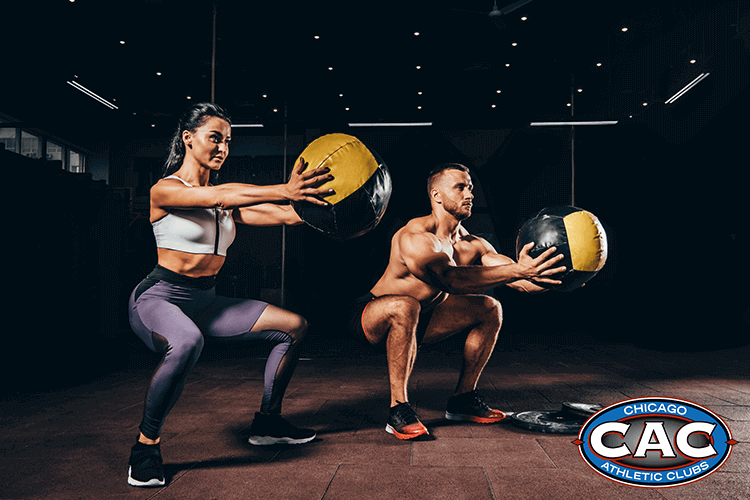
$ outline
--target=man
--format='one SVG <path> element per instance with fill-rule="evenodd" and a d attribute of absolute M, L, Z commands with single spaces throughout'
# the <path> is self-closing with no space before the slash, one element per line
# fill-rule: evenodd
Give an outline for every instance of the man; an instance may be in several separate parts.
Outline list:
<path fill-rule="evenodd" d="M 555 251 L 554 246 L 534 259 L 528 253 L 534 244 L 526 245 L 520 253 L 518 262 L 497 253 L 486 240 L 469 234 L 461 223 L 472 214 L 473 186 L 468 169 L 463 165 L 452 163 L 438 166 L 429 175 L 427 186 L 432 210 L 429 215 L 412 219 L 393 236 L 388 267 L 368 295 L 357 300 L 352 323 L 363 340 L 373 345 L 385 347 L 390 381 L 391 405 L 387 432 L 400 439 L 411 439 L 429 433 L 409 404 L 407 388 L 419 345 L 434 343 L 464 330 L 468 330 L 464 348 L 464 357 L 456 389 L 447 404 L 446 419 L 483 423 L 495 423 L 506 417 L 501 411 L 490 408 L 476 390 L 478 380 L 493 351 L 502 322 L 502 311 L 499 301 L 480 292 L 502 284 L 526 292 L 540 292 L 546 290 L 539 284 L 560 284 L 552 275 L 565 271 L 564 267 L 553 267 L 563 256 L 550 257 Z"/>

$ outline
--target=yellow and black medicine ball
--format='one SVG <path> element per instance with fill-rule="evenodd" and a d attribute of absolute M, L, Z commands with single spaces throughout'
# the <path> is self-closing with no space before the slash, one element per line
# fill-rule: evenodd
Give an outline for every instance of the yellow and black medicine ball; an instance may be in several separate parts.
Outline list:
<path fill-rule="evenodd" d="M 372 229 L 378 224 L 385 212 L 391 196 L 392 184 L 390 173 L 384 162 L 360 140 L 353 136 L 339 133 L 321 136 L 309 144 L 300 155 L 308 164 L 306 171 L 320 167 L 328 167 L 334 179 L 326 183 L 322 188 L 332 188 L 336 194 L 323 198 L 330 203 L 327 207 L 305 202 L 293 202 L 293 208 L 304 222 L 315 229 L 335 239 L 343 240 L 353 238 L 364 234 Z"/>
<path fill-rule="evenodd" d="M 606 262 L 608 250 L 607 236 L 601 223 L 595 215 L 585 210 L 571 206 L 559 206 L 544 209 L 524 224 L 519 231 L 516 241 L 516 257 L 528 242 L 534 242 L 534 246 L 528 254 L 534 258 L 553 246 L 557 248 L 555 255 L 562 253 L 565 257 L 555 266 L 566 266 L 566 271 L 556 276 L 563 284 L 543 287 L 559 291 L 571 291 L 581 286 L 597 274 Z"/>

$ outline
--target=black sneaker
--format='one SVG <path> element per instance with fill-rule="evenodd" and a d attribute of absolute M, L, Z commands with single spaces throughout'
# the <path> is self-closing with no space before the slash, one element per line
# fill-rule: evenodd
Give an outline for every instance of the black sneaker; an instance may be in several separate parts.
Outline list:
<path fill-rule="evenodd" d="M 461 420 L 485 424 L 498 422 L 506 417 L 504 412 L 490 408 L 484 401 L 484 398 L 475 390 L 470 392 L 462 394 L 449 398 L 445 418 L 449 420 Z"/>
<path fill-rule="evenodd" d="M 162 463 L 162 458 L 159 444 L 148 445 L 138 442 L 131 449 L 131 453 L 129 461 L 129 465 L 128 484 L 140 487 L 162 486 L 166 483 Z"/>
<path fill-rule="evenodd" d="M 427 435 L 429 432 L 419 419 L 418 415 L 414 411 L 408 402 L 399 403 L 390 409 L 389 416 L 389 420 L 385 430 L 399 439 L 403 440 L 412 439 L 422 435 Z"/>
<path fill-rule="evenodd" d="M 254 445 L 293 444 L 299 444 L 306 443 L 312 440 L 316 437 L 315 431 L 308 429 L 300 429 L 290 423 L 279 415 L 273 415 L 261 413 L 256 413 L 252 425 L 251 423 L 249 442 Z"/>

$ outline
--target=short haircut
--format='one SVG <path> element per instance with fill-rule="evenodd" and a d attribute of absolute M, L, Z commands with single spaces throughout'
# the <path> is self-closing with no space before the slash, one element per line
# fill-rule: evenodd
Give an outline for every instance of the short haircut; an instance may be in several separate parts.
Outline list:
<path fill-rule="evenodd" d="M 447 170 L 457 170 L 465 172 L 470 173 L 468 167 L 458 163 L 445 163 L 437 165 L 429 174 L 427 181 L 427 186 L 428 196 L 432 191 L 435 183 L 438 178 Z"/>

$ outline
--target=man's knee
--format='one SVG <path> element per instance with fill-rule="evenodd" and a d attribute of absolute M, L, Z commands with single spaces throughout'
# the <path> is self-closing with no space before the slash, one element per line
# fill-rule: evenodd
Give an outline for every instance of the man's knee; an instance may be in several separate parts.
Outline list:
<path fill-rule="evenodd" d="M 404 296 L 393 300 L 387 306 L 386 310 L 389 322 L 393 325 L 396 324 L 409 327 L 415 326 L 419 319 L 419 315 L 421 311 L 421 306 L 418 300 L 408 296 Z"/>
<path fill-rule="evenodd" d="M 490 322 L 497 325 L 498 327 L 502 325 L 503 317 L 503 312 L 501 303 L 496 299 L 492 297 L 488 296 L 483 296 L 483 309 L 485 312 L 485 321 Z"/>

